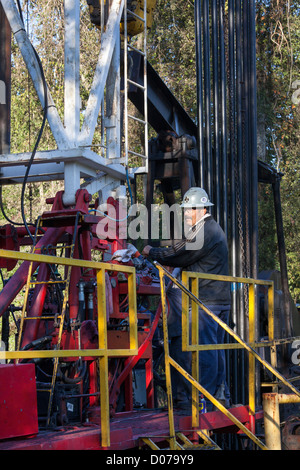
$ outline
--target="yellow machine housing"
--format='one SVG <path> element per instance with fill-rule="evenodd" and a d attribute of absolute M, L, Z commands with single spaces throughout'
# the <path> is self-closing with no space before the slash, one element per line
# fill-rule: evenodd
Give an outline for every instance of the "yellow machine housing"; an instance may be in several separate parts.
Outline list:
<path fill-rule="evenodd" d="M 127 7 L 128 11 L 127 16 L 127 33 L 130 38 L 137 35 L 144 31 L 144 26 L 143 21 L 138 18 L 144 18 L 144 10 L 145 0 L 127 0 Z M 92 23 L 99 29 L 101 29 L 101 4 L 100 0 L 86 0 L 89 7 L 90 18 Z M 147 28 L 151 27 L 153 20 L 153 14 L 156 4 L 156 0 L 147 0 L 146 15 L 146 20 Z M 105 27 L 107 21 L 110 4 L 110 0 L 104 0 L 104 12 L 102 12 L 104 19 L 103 23 Z M 121 33 L 125 34 L 124 33 L 124 23 L 122 20 L 120 26 Z M 135 15 L 136 16 L 130 16 L 130 11 Z"/>

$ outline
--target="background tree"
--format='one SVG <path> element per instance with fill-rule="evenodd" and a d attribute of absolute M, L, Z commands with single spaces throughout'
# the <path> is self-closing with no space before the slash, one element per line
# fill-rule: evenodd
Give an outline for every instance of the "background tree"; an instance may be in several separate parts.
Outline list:
<path fill-rule="evenodd" d="M 258 156 L 264 160 L 283 174 L 281 186 L 282 207 L 286 247 L 290 289 L 295 302 L 299 301 L 300 289 L 299 275 L 300 251 L 296 243 L 300 233 L 299 210 L 299 162 L 300 144 L 299 123 L 300 101 L 295 98 L 295 86 L 300 78 L 299 47 L 300 27 L 300 11 L 298 3 L 288 0 L 257 0 L 257 64 L 258 96 L 258 130 L 259 140 L 262 144 Z M 259 208 L 260 212 L 259 239 L 264 241 L 260 245 L 260 269 L 279 269 L 275 227 L 273 201 L 270 189 L 264 185 L 260 187 Z"/>
<path fill-rule="evenodd" d="M 154 14 L 154 24 L 148 36 L 149 50 L 148 48 L 149 61 L 162 78 L 189 115 L 195 119 L 196 115 L 196 89 L 195 82 L 196 78 L 195 61 L 195 37 L 194 14 L 194 2 L 190 0 L 158 0 Z"/>
<path fill-rule="evenodd" d="M 30 39 L 40 57 L 47 83 L 61 119 L 64 119 L 64 17 L 63 0 L 51 0 L 47 2 L 26 0 L 21 2 L 24 22 Z M 11 153 L 26 152 L 32 152 L 42 122 L 43 112 L 25 65 L 18 46 L 12 37 L 12 65 L 11 120 Z M 80 24 L 81 32 L 81 90 L 82 108 L 84 109 L 87 100 L 100 45 L 100 33 L 90 22 L 87 4 L 81 1 L 81 20 Z M 44 199 L 55 195 L 57 191 L 63 187 L 62 182 L 55 182 L 33 183 L 27 184 L 25 195 L 25 207 L 26 219 L 34 221 L 47 207 Z M 20 201 L 21 197 L 21 185 L 16 185 L 13 192 L 10 187 L 3 187 L 3 202 L 5 211 L 15 222 L 22 222 Z M 57 147 L 47 122 L 42 137 L 38 150 L 49 150 Z M 5 223 L 4 217 L 0 213 L 1 221 Z"/>
<path fill-rule="evenodd" d="M 299 162 L 300 140 L 299 130 L 300 100 L 292 100 L 293 94 L 298 90 L 292 87 L 300 77 L 299 52 L 300 22 L 300 8 L 295 0 L 257 0 L 257 57 L 259 157 L 284 174 L 281 185 L 283 213 L 290 285 L 292 295 L 297 302 L 300 296 L 299 251 Z M 191 117 L 196 120 L 194 0 L 157 0 L 153 26 L 148 35 L 148 58 L 153 66 Z M 23 0 L 22 5 L 26 27 L 42 61 L 47 81 L 60 114 L 63 119 L 63 0 L 50 0 L 46 3 L 39 0 Z M 12 123 L 11 152 L 28 152 L 32 149 L 42 121 L 42 111 L 18 48 L 13 41 L 12 56 Z M 260 270 L 278 268 L 274 211 L 270 188 L 264 185 L 259 189 L 259 239 L 263 241 L 259 247 Z M 82 0 L 81 5 L 81 96 L 84 109 L 97 59 L 100 42 L 100 32 L 91 25 L 86 2 Z M 45 209 L 45 197 L 55 195 L 61 183 L 31 184 L 31 203 L 29 199 L 29 184 L 26 193 L 26 214 L 34 219 Z M 3 188 L 4 207 L 13 219 L 21 222 L 19 202 L 20 187 L 15 188 Z M 50 130 L 47 124 L 39 150 L 45 150 L 55 147 Z"/>

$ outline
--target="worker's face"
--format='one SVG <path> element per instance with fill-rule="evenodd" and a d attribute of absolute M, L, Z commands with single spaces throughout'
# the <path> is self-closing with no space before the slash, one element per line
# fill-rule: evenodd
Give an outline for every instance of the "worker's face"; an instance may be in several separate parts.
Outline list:
<path fill-rule="evenodd" d="M 206 210 L 205 208 L 185 208 L 184 211 L 184 220 L 186 225 L 190 227 L 195 225 L 201 218 L 205 214 Z"/>

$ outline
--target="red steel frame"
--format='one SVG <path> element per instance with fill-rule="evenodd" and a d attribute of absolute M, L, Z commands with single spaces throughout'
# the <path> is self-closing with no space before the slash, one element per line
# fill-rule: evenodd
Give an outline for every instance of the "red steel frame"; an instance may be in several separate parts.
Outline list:
<path fill-rule="evenodd" d="M 82 232 L 81 241 L 82 252 L 80 254 L 78 244 L 75 245 L 74 258 L 91 259 L 93 249 L 98 250 L 103 253 L 110 248 L 112 254 L 116 249 L 125 248 L 125 239 L 105 240 L 99 240 L 96 233 L 97 224 L 102 218 L 92 214 L 89 207 L 90 197 L 86 190 L 78 190 L 76 196 L 76 206 L 71 208 L 65 208 L 62 201 L 63 192 L 57 193 L 56 197 L 46 201 L 52 205 L 52 210 L 44 213 L 41 218 L 42 222 L 39 231 L 35 248 L 35 253 L 39 253 L 45 247 L 54 246 L 63 241 L 68 244 L 68 241 L 79 227 L 74 228 L 75 215 L 80 212 L 81 216 L 79 226 L 85 225 L 88 229 Z M 154 401 L 152 366 L 152 339 L 154 331 L 157 325 L 160 311 L 159 310 L 152 325 L 148 314 L 138 314 L 138 318 L 143 319 L 146 325 L 139 335 L 139 350 L 138 355 L 125 361 L 124 368 L 120 375 L 111 383 L 111 409 L 114 414 L 120 388 L 123 382 L 125 383 L 125 402 L 127 411 L 133 411 L 132 370 L 140 359 L 145 359 L 147 402 L 147 407 L 153 407 Z M 6 311 L 26 283 L 30 262 L 24 261 L 4 287 L 0 295 L 0 317 Z M 27 232 L 23 227 L 12 228 L 9 224 L 1 228 L 0 248 L 18 250 L 24 245 L 31 245 L 32 241 Z M 95 278 L 93 272 L 82 273 L 80 268 L 73 267 L 71 276 L 69 296 L 69 317 L 75 321 L 79 306 L 78 293 L 78 281 L 83 278 L 86 282 Z M 28 316 L 41 317 L 48 288 L 47 284 L 38 284 L 33 289 Z M 43 322 L 37 319 L 26 323 L 23 334 L 22 347 L 44 335 Z M 113 300 L 114 312 L 112 317 L 116 319 L 125 318 L 125 314 L 120 311 L 119 298 L 120 294 L 126 294 L 127 285 L 121 289 L 116 276 L 113 290 Z M 97 406 L 97 378 L 95 361 L 88 361 L 90 373 L 90 406 Z M 108 342 L 110 348 L 119 348 L 121 343 L 128 347 L 128 335 L 126 331 L 117 332 L 112 330 L 108 332 Z M 77 331 L 63 331 L 61 348 L 66 349 L 76 348 L 78 344 Z M 39 267 L 37 281 L 49 281 L 50 272 L 46 265 L 39 265 L 36 261 L 33 265 L 32 273 Z M 16 260 L 0 259 L 0 267 L 12 270 L 16 264 Z M 146 294 L 159 294 L 159 287 L 146 286 Z M 118 202 L 111 197 L 107 202 L 115 206 L 117 218 L 119 209 Z M 19 386 L 20 391 L 25 385 L 21 379 Z M 31 233 L 34 234 L 36 228 L 30 227 Z M 55 345 L 55 335 L 51 344 Z M 141 294 L 144 285 L 141 281 Z M 96 317 L 96 308 L 94 314 Z"/>
<path fill-rule="evenodd" d="M 154 394 L 152 364 L 152 339 L 161 314 L 160 303 L 152 322 L 147 314 L 138 313 L 138 318 L 144 320 L 144 329 L 138 332 L 139 347 L 137 356 L 128 357 L 124 362 L 121 370 L 112 373 L 110 388 L 111 428 L 111 449 L 122 449 L 135 447 L 140 444 L 139 438 L 144 435 L 168 435 L 168 425 L 167 412 L 154 410 Z M 20 430 L 18 412 L 12 415 L 11 430 L 3 436 L 11 438 L 0 442 L 0 449 L 96 449 L 101 449 L 96 364 L 93 358 L 87 358 L 90 374 L 89 401 L 92 412 L 89 417 L 89 426 L 85 423 L 63 430 L 58 434 L 50 431 L 37 433 L 37 420 L 29 426 L 29 432 Z M 74 257 L 90 260 L 93 248 L 104 252 L 110 248 L 112 252 L 124 247 L 125 240 L 99 240 L 96 234 L 97 224 L 101 218 L 90 213 L 90 197 L 86 190 L 79 190 L 76 195 L 76 207 L 65 209 L 62 202 L 62 191 L 47 203 L 52 203 L 52 210 L 42 215 L 42 227 L 39 233 L 35 251 L 41 250 L 44 246 L 55 245 L 62 241 L 66 242 L 73 236 L 75 216 L 80 211 L 81 217 L 79 226 L 85 225 L 88 229 L 82 232 L 82 254 L 76 243 Z M 147 406 L 150 411 L 134 412 L 132 382 L 132 371 L 140 359 L 145 359 Z M 16 296 L 26 283 L 29 263 L 24 261 L 0 293 L 0 316 L 5 312 Z M 18 249 L 23 245 L 32 243 L 23 227 L 14 229 L 14 237 L 10 226 L 1 227 L 0 249 Z M 79 268 L 73 267 L 71 276 L 69 310 L 70 319 L 76 319 L 79 305 L 78 296 L 78 283 L 80 279 L 90 280 L 94 278 L 94 272 L 81 273 Z M 230 421 L 219 412 L 200 415 L 199 427 L 203 429 L 228 429 L 237 431 Z M 126 281 L 119 283 L 116 276 L 113 289 L 113 313 L 111 317 L 117 321 L 126 318 L 118 297 L 128 294 Z M 33 300 L 29 315 L 38 317 L 42 315 L 47 285 L 42 284 L 34 286 Z M 108 330 L 108 348 L 128 348 L 128 333 L 124 331 Z M 42 323 L 38 320 L 29 321 L 24 331 L 23 345 L 34 340 L 43 334 Z M 76 349 L 78 339 L 75 331 L 64 331 L 62 341 L 62 349 Z M 137 291 L 139 295 L 160 295 L 160 285 L 146 284 L 141 278 Z M 123 383 L 125 391 L 125 411 L 121 413 L 116 412 L 117 399 Z M 174 417 L 179 431 L 191 429 L 190 418 Z M 232 411 L 245 423 L 249 423 L 249 413 L 247 407 L 240 407 Z M 29 385 L 19 374 L 15 387 L 21 395 Z M 39 278 L 44 280 L 50 277 L 46 265 L 39 268 Z M 15 261 L 1 259 L 1 266 L 10 270 L 14 267 Z M 34 417 L 35 401 L 26 405 Z M 92 338 L 85 345 L 85 349 L 94 347 Z M 115 205 L 118 215 L 118 202 L 111 198 L 108 202 Z M 0 400 L 2 395 L 6 393 L 3 386 L 0 390 Z M 2 371 L 11 370 L 11 365 L 6 365 Z M 37 435 L 28 439 L 24 438 L 30 434 Z M 33 271 L 38 267 L 38 263 L 34 263 Z M 10 371 L 6 377 L 12 377 Z M 20 432 L 24 439 L 20 440 Z M 24 364 L 25 367 L 33 364 Z M 11 439 L 15 436 L 18 440 Z"/>

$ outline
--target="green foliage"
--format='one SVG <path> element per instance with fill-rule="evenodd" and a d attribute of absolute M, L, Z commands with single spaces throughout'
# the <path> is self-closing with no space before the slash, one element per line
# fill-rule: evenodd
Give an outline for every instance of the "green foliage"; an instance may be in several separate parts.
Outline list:
<path fill-rule="evenodd" d="M 299 186 L 300 144 L 299 121 L 300 105 L 293 102 L 292 97 L 294 90 L 293 85 L 295 81 L 300 79 L 299 48 L 300 18 L 299 5 L 295 2 L 284 0 L 257 0 L 257 67 L 258 89 L 258 110 L 260 121 L 264 123 L 265 145 L 265 160 L 284 174 L 281 185 L 281 196 L 288 268 L 290 290 L 295 301 L 299 301 L 300 291 L 299 267 L 300 253 L 297 243 L 299 239 Z M 269 243 L 266 249 L 266 240 L 271 237 L 273 223 L 269 219 L 269 214 L 274 210 L 272 197 L 266 200 L 266 195 L 260 192 L 259 206 L 260 214 L 260 247 L 261 261 L 266 269 L 278 268 L 278 260 L 276 244 Z M 271 230 L 268 234 L 268 226 Z"/>
<path fill-rule="evenodd" d="M 285 160 L 282 168 L 284 175 L 281 186 L 282 204 L 284 225 L 286 246 L 289 281 L 292 296 L 297 303 L 300 299 L 300 251 L 299 247 L 300 231 L 300 221 L 299 217 L 300 209 L 300 176 L 299 139 L 298 144 L 289 149 L 289 153 Z M 299 123 L 299 118 L 300 110 L 299 106 L 295 118 L 298 125 L 296 134 L 300 140 Z"/>
<path fill-rule="evenodd" d="M 195 62 L 194 2 L 185 0 L 169 0 L 171 1 L 158 0 L 154 16 L 153 26 L 148 37 L 149 50 L 148 48 L 149 60 L 156 70 L 164 80 L 177 99 L 193 119 L 196 115 L 196 90 L 195 83 L 196 79 Z"/>
<path fill-rule="evenodd" d="M 259 186 L 259 202 L 258 209 L 259 229 L 259 233 L 258 237 L 260 242 L 259 253 L 259 271 L 265 271 L 279 269 L 279 265 L 277 257 L 277 247 L 276 230 L 273 197 L 272 189 L 269 185 L 261 184 Z"/>
<path fill-rule="evenodd" d="M 263 159 L 283 173 L 281 188 L 290 288 L 295 300 L 300 298 L 299 249 L 299 165 L 300 143 L 299 125 L 300 105 L 292 102 L 293 82 L 300 79 L 299 45 L 300 29 L 300 10 L 297 2 L 290 0 L 257 0 L 257 55 L 258 109 L 260 132 L 263 137 Z M 194 10 L 194 0 L 157 0 L 153 25 L 148 35 L 148 59 L 192 118 L 196 118 L 196 92 Z M 63 25 L 63 1 L 51 0 L 47 2 L 28 0 L 23 3 L 25 20 L 27 4 L 30 12 L 29 34 L 41 58 L 47 80 L 55 104 L 62 119 L 64 98 L 63 79 L 64 72 Z M 18 49 L 13 41 L 12 50 L 12 99 L 11 152 L 31 152 L 42 121 L 42 110 Z M 273 200 L 270 188 L 260 187 L 259 200 L 260 269 L 278 268 Z M 81 89 L 82 109 L 85 108 L 98 55 L 100 40 L 99 31 L 91 25 L 86 2 L 81 1 Z M 44 198 L 55 195 L 62 183 L 32 184 L 32 202 L 29 201 L 29 186 L 26 192 L 26 215 L 35 219 L 46 207 Z M 20 185 L 13 188 L 3 188 L 4 206 L 8 215 L 16 221 L 21 222 L 20 203 Z M 48 125 L 45 129 L 39 150 L 48 150 L 56 147 Z M 143 188 L 139 188 L 139 197 L 142 203 Z M 100 139 L 96 132 L 95 143 L 99 143 Z M 134 135 L 139 140 L 139 130 Z M 5 224 L 5 219 L 1 216 L 1 222 Z"/>
<path fill-rule="evenodd" d="M 47 82 L 54 102 L 62 121 L 64 117 L 64 19 L 63 2 L 56 0 L 45 2 L 28 0 L 22 3 L 25 27 L 34 46 L 40 57 Z M 32 152 L 43 120 L 43 111 L 25 65 L 18 46 L 13 38 L 12 43 L 11 136 L 11 153 Z M 97 60 L 100 40 L 99 32 L 91 25 L 86 2 L 82 2 L 81 27 L 82 46 L 81 51 L 81 97 L 84 109 L 88 95 Z M 25 214 L 28 221 L 36 219 L 43 211 L 48 209 L 44 199 L 54 196 L 58 190 L 63 189 L 63 182 L 35 183 L 27 185 L 25 195 Z M 11 187 L 3 187 L 3 199 L 5 211 L 10 218 L 17 222 L 22 222 L 20 201 L 21 197 L 21 186 L 17 184 L 12 192 Z M 56 149 L 56 144 L 47 121 L 39 147 L 38 151 Z M 0 219 L 2 223 L 6 222 L 2 214 Z M 29 15 L 27 15 L 27 5 L 29 10 Z M 26 170 L 24 166 L 24 176 Z"/>

